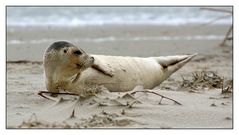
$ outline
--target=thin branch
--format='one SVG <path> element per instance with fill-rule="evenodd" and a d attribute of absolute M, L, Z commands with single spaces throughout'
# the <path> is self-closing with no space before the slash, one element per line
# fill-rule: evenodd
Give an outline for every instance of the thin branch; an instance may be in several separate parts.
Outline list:
<path fill-rule="evenodd" d="M 162 96 L 159 102 L 159 104 L 162 104 L 163 97 Z"/>
<path fill-rule="evenodd" d="M 223 76 L 222 83 L 222 93 L 221 91 L 222 95 L 224 91 L 224 78 Z"/>
<path fill-rule="evenodd" d="M 221 42 L 221 46 L 224 46 L 229 37 L 230 33 L 232 32 L 233 26 L 231 26 L 226 34 L 224 39 L 222 43 Z"/>
<path fill-rule="evenodd" d="M 202 26 L 208 25 L 213 23 L 217 21 L 231 16 L 232 15 L 224 15 L 226 16 L 221 16 L 216 18 L 211 21 L 201 25 Z"/>
<path fill-rule="evenodd" d="M 228 37 L 227 40 L 233 40 L 233 37 Z"/>
<path fill-rule="evenodd" d="M 70 117 L 71 119 L 74 118 L 75 118 L 75 110 L 74 108 Z"/>
<path fill-rule="evenodd" d="M 151 91 L 146 91 L 148 90 L 144 91 L 135 91 L 129 94 L 134 94 L 138 92 L 147 93 L 149 93 L 157 95 L 161 97 L 162 97 L 161 101 L 160 99 L 160 105 L 162 100 L 164 98 L 170 100 L 179 105 L 183 105 L 182 104 L 175 100 L 162 95 L 158 93 Z"/>
<path fill-rule="evenodd" d="M 69 95 L 80 96 L 78 94 L 70 93 L 62 93 L 56 92 L 44 91 L 40 91 L 39 90 L 38 95 L 46 99 L 51 100 L 53 99 L 50 98 L 45 96 L 44 94 L 51 94 L 64 95 Z"/>
<path fill-rule="evenodd" d="M 199 8 L 202 10 L 206 10 L 210 11 L 221 12 L 228 13 L 232 14 L 233 12 L 229 10 L 224 9 L 212 8 Z"/>

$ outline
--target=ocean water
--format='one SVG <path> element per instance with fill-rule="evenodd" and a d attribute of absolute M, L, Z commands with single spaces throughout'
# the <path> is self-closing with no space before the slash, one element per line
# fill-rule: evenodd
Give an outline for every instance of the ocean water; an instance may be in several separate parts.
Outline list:
<path fill-rule="evenodd" d="M 209 22 L 219 17 L 223 16 L 228 15 L 227 13 L 202 10 L 198 7 L 7 7 L 7 26 L 55 26 L 62 27 L 60 26 L 68 27 L 94 25 L 143 25 L 141 24 L 150 25 L 176 25 L 199 24 L 204 24 Z M 218 20 L 212 24 L 232 24 L 232 17 L 229 17 Z M 217 8 L 224 9 L 233 11 L 231 7 L 212 7 Z"/>

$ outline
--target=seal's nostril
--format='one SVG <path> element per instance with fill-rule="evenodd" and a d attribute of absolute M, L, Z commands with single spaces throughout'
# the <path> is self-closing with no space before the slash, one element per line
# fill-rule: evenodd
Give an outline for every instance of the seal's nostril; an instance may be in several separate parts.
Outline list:
<path fill-rule="evenodd" d="M 94 57 L 91 57 L 92 60 L 95 60 Z"/>

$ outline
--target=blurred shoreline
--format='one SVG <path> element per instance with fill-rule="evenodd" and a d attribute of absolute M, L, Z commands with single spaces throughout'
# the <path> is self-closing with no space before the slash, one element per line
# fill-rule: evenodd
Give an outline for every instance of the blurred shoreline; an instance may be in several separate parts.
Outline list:
<path fill-rule="evenodd" d="M 97 26 L 75 27 L 7 27 L 7 61 L 27 60 L 30 61 L 42 61 L 44 50 L 51 44 L 56 41 L 63 40 L 73 43 L 82 48 L 87 52 L 92 54 L 116 55 L 121 56 L 133 56 L 144 57 L 164 55 L 185 54 L 198 52 L 204 54 L 216 54 L 215 47 L 217 47 L 223 39 L 225 34 L 230 26 L 231 25 L 208 25 L 204 26 L 194 25 L 170 26 L 149 25 L 108 25 L 104 26 Z"/>
<path fill-rule="evenodd" d="M 215 12 L 202 10 L 200 6 L 173 7 L 167 6 L 165 7 L 161 6 L 155 7 L 157 6 L 152 7 L 147 7 L 7 7 L 7 18 L 8 26 L 71 26 L 81 26 L 96 25 L 101 26 L 105 25 L 118 24 L 118 25 L 125 24 L 140 25 L 144 24 L 149 25 L 170 25 L 175 26 L 186 25 L 190 23 L 195 24 L 203 24 L 211 21 L 219 17 L 226 15 L 226 13 L 220 12 Z M 231 24 L 232 18 L 228 17 L 216 21 L 214 24 Z M 213 8 L 215 9 L 232 11 L 232 7 L 228 6 L 224 6 L 218 7 L 213 6 L 207 8 Z"/>

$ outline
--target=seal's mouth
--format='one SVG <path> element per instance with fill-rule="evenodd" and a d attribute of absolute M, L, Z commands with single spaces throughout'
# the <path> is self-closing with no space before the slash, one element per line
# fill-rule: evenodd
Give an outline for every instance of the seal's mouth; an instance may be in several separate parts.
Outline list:
<path fill-rule="evenodd" d="M 87 65 L 83 64 L 76 63 L 76 67 L 77 69 L 81 69 L 81 70 L 86 68 L 86 66 Z"/>
<path fill-rule="evenodd" d="M 80 64 L 78 63 L 75 64 L 77 69 L 84 69 L 90 67 L 91 66 L 90 62 L 89 64 L 85 62 Z"/>
<path fill-rule="evenodd" d="M 77 65 L 76 63 L 77 68 L 81 68 L 82 66 L 81 65 L 77 63 Z"/>
<path fill-rule="evenodd" d="M 94 63 L 94 59 L 92 56 L 90 60 L 85 60 L 85 61 L 81 63 L 76 63 L 75 66 L 76 64 L 76 68 L 80 69 L 84 69 L 89 67 Z"/>

